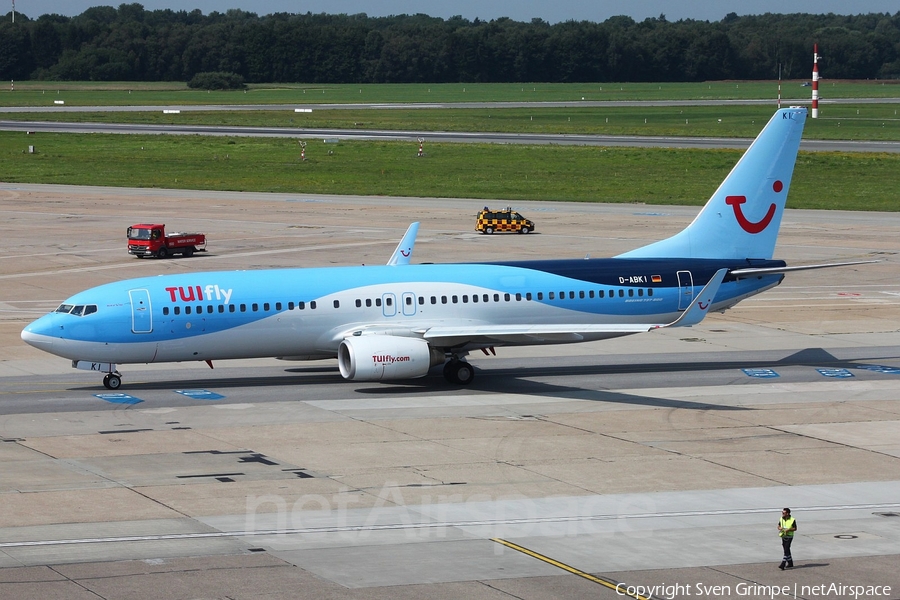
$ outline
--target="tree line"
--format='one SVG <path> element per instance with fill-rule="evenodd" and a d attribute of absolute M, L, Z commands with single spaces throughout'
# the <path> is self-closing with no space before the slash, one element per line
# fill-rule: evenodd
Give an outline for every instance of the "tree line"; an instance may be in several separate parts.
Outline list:
<path fill-rule="evenodd" d="M 389 16 L 276 13 L 263 16 L 239 10 L 204 15 L 201 11 L 146 10 L 140 3 L 93 7 L 73 18 L 49 13 L 34 19 L 8 13 L 0 28 L 0 80 L 179 81 L 189 81 L 199 73 L 214 72 L 236 75 L 248 82 L 359 83 L 538 82 L 622 82 L 774 79 L 781 65 L 784 78 L 809 78 L 814 42 L 819 44 L 823 77 L 834 79 L 900 78 L 900 13 L 846 16 L 831 14 L 771 14 L 740 16 L 733 13 L 716 22 L 693 20 L 667 21 L 664 15 L 639 22 L 622 15 L 602 22 L 570 21 L 553 24 L 537 19 L 524 23 L 505 18 L 487 21 L 412 15 Z"/>

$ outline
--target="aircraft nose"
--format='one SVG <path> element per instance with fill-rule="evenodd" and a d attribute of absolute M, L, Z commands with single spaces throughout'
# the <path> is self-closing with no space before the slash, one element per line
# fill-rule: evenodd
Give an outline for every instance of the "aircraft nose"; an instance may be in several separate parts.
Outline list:
<path fill-rule="evenodd" d="M 41 318 L 25 327 L 21 333 L 21 339 L 28 344 L 39 349 L 46 349 L 52 346 L 51 327 L 51 323 L 45 318 Z"/>

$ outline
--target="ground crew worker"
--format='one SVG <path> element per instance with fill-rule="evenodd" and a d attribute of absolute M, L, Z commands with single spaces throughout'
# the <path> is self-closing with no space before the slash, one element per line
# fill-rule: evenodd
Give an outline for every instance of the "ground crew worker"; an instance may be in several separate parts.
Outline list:
<path fill-rule="evenodd" d="M 778 569 L 784 570 L 786 568 L 793 568 L 793 561 L 791 553 L 791 545 L 797 526 L 796 520 L 792 517 L 790 508 L 784 508 L 778 526 L 779 537 L 781 537 L 783 549 L 783 559 Z"/>

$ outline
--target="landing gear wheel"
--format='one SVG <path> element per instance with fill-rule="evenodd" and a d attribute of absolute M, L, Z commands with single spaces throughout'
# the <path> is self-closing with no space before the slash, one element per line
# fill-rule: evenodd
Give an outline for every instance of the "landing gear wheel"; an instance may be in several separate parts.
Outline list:
<path fill-rule="evenodd" d="M 162 246 L 157 252 L 157 257 L 161 259 L 163 259 L 167 257 L 168 256 L 168 252 L 166 248 Z"/>
<path fill-rule="evenodd" d="M 185 248 L 183 252 L 183 257 L 187 258 L 191 257 L 194 253 L 194 248 L 192 247 L 188 247 L 190 248 Z"/>
<path fill-rule="evenodd" d="M 474 368 L 468 363 L 460 360 L 452 359 L 444 367 L 443 372 L 444 376 L 450 383 L 462 385 L 467 385 L 471 383 L 474 378 Z"/>
<path fill-rule="evenodd" d="M 121 384 L 121 378 L 118 374 L 114 373 L 109 373 L 104 376 L 103 381 L 103 385 L 108 389 L 112 390 L 116 390 L 120 388 Z"/>
<path fill-rule="evenodd" d="M 484 233 L 489 235 L 494 233 L 494 228 L 492 227 L 487 227 L 484 229 Z"/>

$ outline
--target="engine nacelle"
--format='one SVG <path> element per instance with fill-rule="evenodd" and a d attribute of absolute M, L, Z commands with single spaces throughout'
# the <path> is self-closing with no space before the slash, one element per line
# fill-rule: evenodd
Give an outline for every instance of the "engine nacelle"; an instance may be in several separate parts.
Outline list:
<path fill-rule="evenodd" d="M 345 338 L 341 343 L 338 352 L 338 362 L 341 374 L 346 379 L 360 381 L 375 381 L 424 377 L 432 366 L 443 364 L 445 355 L 443 351 L 432 348 L 426 341 L 421 339 L 379 334 Z"/>

